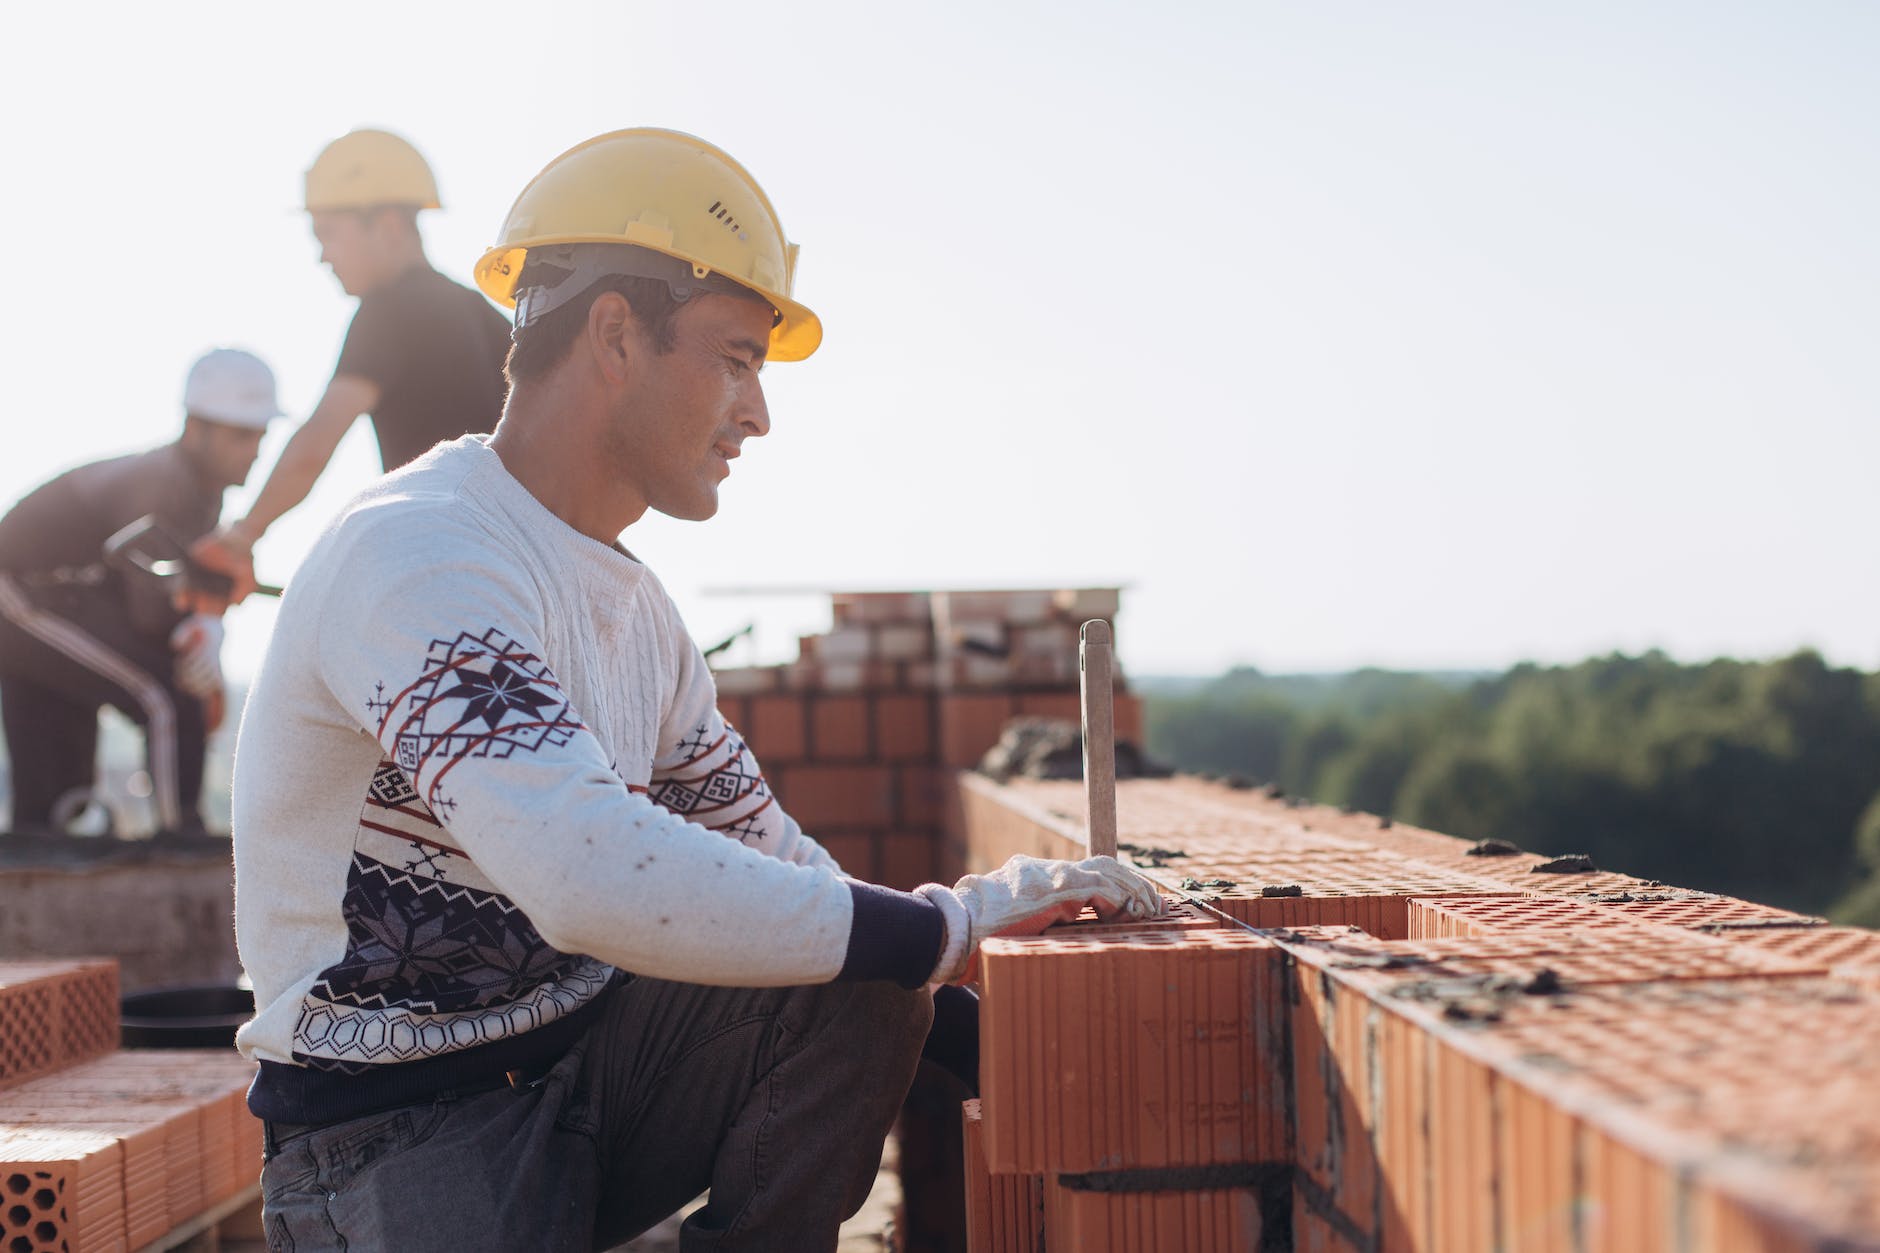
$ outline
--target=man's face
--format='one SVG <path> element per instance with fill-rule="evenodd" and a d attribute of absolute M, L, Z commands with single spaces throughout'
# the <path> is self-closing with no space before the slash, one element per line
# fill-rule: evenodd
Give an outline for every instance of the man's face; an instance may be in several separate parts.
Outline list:
<path fill-rule="evenodd" d="M 202 463 L 212 479 L 221 486 L 235 486 L 244 482 L 256 458 L 263 435 L 261 430 L 205 421 L 202 451 Z"/>
<path fill-rule="evenodd" d="M 322 210 L 311 213 L 313 235 L 320 246 L 320 261 L 328 266 L 347 294 L 357 297 L 383 281 L 385 212 L 378 210 Z"/>
<path fill-rule="evenodd" d="M 727 476 L 744 440 L 768 433 L 770 423 L 758 372 L 765 359 L 774 314 L 767 304 L 732 296 L 714 294 L 695 297 L 678 312 L 673 325 L 676 342 L 665 354 L 656 353 L 650 336 L 638 332 L 634 374 L 616 412 L 616 463 L 649 507 L 675 518 L 701 521 L 717 513 L 719 485 Z"/>

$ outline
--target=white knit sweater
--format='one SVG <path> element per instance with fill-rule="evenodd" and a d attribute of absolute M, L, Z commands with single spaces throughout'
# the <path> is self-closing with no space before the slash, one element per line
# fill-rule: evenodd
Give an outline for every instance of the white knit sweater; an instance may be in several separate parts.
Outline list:
<path fill-rule="evenodd" d="M 696 983 L 753 986 L 817 983 L 844 975 L 920 981 L 937 955 L 937 911 L 917 898 L 854 885 L 775 803 L 750 750 L 717 713 L 711 676 L 660 582 L 637 560 L 575 532 L 536 501 L 478 436 L 441 446 L 360 497 L 336 521 L 294 578 L 240 728 L 233 789 L 238 943 L 259 1007 L 237 1044 L 264 1065 L 251 1106 L 277 1121 L 316 1121 L 462 1081 L 468 1072 L 441 1059 L 473 1059 L 477 1074 L 566 1047 L 567 1025 L 622 971 Z M 864 913 L 886 942 L 857 953 Z"/>

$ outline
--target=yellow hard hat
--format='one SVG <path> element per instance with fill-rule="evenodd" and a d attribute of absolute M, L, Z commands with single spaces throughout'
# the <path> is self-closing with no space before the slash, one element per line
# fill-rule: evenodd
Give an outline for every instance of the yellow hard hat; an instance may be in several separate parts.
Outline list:
<path fill-rule="evenodd" d="M 772 204 L 750 174 L 724 151 L 690 135 L 664 129 L 638 128 L 598 136 L 556 157 L 523 190 L 507 215 L 496 244 L 476 264 L 475 281 L 492 300 L 514 308 L 526 256 L 536 248 L 567 255 L 566 245 L 615 245 L 606 252 L 626 258 L 640 248 L 687 264 L 670 268 L 707 289 L 726 279 L 768 301 L 777 314 L 770 338 L 769 360 L 804 360 L 819 346 L 823 332 L 817 315 L 791 298 L 798 246 L 788 242 Z M 659 268 L 596 262 L 612 272 L 667 277 Z"/>
<path fill-rule="evenodd" d="M 381 205 L 409 205 L 421 209 L 440 208 L 435 178 L 421 154 L 405 139 L 383 130 L 359 129 L 332 142 L 320 154 L 305 175 L 305 207 L 309 212 L 368 208 Z"/>

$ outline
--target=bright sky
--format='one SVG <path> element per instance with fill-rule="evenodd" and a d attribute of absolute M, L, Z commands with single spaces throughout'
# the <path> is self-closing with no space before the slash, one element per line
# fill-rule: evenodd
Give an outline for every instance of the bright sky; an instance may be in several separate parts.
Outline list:
<path fill-rule="evenodd" d="M 2 328 L 12 354 L 0 502 L 70 465 L 170 438 L 188 362 L 210 344 L 251 346 L 275 366 L 289 410 L 304 416 L 324 386 L 353 306 L 321 266 L 298 206 L 301 174 L 325 142 L 361 124 L 401 131 L 432 160 L 447 207 L 424 224 L 434 264 L 463 281 L 518 190 L 551 156 L 596 133 L 631 125 L 670 125 L 720 143 L 754 171 L 803 249 L 797 294 L 824 318 L 826 346 L 810 361 L 765 372 L 775 431 L 747 449 L 710 524 L 650 519 L 627 532 L 708 643 L 756 617 L 759 655 L 776 658 L 823 612 L 816 598 L 742 600 L 705 593 L 729 585 L 848 587 L 1127 584 L 1118 647 L 1135 672 L 1502 664 L 1662 645 L 1679 656 L 1770 655 L 1813 643 L 1841 663 L 1880 666 L 1872 481 L 1880 456 L 1880 7 L 1865 2 L 1169 4 L 380 3 L 30 6 L 8 16 L 13 57 L 0 81 L 9 174 L 0 223 L 16 261 Z M 311 500 L 263 541 L 262 575 L 287 580 L 327 517 L 377 469 L 362 421 Z M 245 605 L 232 620 L 232 670 L 252 670 L 273 611 Z"/>

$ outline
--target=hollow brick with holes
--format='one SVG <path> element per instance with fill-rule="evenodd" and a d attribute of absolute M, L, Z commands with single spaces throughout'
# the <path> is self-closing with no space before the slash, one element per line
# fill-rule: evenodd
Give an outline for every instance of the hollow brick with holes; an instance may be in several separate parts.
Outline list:
<path fill-rule="evenodd" d="M 1545 971 L 1568 989 L 1618 983 L 1647 983 L 1671 980 L 1761 979 L 1826 973 L 1820 963 L 1732 945 L 1724 940 L 1676 928 L 1633 925 L 1616 937 L 1608 931 L 1525 931 L 1456 938 L 1381 940 L 1363 934 L 1304 941 L 1324 954 L 1329 967 L 1361 985 L 1373 979 L 1388 980 L 1398 992 L 1417 985 L 1433 986 L 1500 979 L 1526 984 Z"/>
<path fill-rule="evenodd" d="M 1822 926 L 1806 927 L 1733 928 L 1717 932 L 1718 937 L 1735 944 L 1808 962 L 1818 966 L 1837 977 L 1873 985 L 1880 982 L 1880 932 L 1863 927 Z"/>
<path fill-rule="evenodd" d="M 11 1253 L 66 1253 L 70 1250 L 121 1250 L 127 1247 L 123 1189 L 123 1147 L 110 1133 L 80 1129 L 13 1126 L 0 1130 L 0 1247 Z"/>
<path fill-rule="evenodd" d="M 172 1163 L 181 1154 L 196 1152 L 200 1140 L 195 1128 L 200 1116 L 196 1107 L 186 1102 L 103 1101 L 75 1095 L 52 1097 L 17 1091 L 0 1096 L 0 1135 L 10 1128 L 40 1128 L 90 1131 L 115 1137 L 123 1148 L 124 1207 L 128 1244 L 140 1249 L 190 1217 L 188 1213 L 172 1213 L 168 1181 Z M 187 1134 L 178 1126 L 185 1119 L 191 1124 Z"/>
<path fill-rule="evenodd" d="M 1047 1181 L 1044 1191 L 1045 1248 L 1091 1253 L 1169 1253 L 1175 1249 L 1211 1253 L 1257 1253 L 1265 1247 L 1260 1196 L 1251 1188 L 1178 1191 L 1108 1192 L 1074 1190 L 1056 1179 Z"/>
<path fill-rule="evenodd" d="M 118 1029 L 118 967 L 112 959 L 74 959 L 58 961 L 0 962 L 0 1089 L 73 1062 L 107 1052 L 116 1045 Z"/>
<path fill-rule="evenodd" d="M 1411 897 L 1427 895 L 1511 895 L 1505 885 L 1382 853 L 1340 855 L 1278 854 L 1242 859 L 1189 859 L 1178 872 L 1171 866 L 1150 871 L 1151 876 L 1173 885 L 1186 878 L 1204 883 L 1192 890 L 1213 906 L 1254 928 L 1352 924 L 1380 938 L 1405 938 L 1408 933 L 1408 903 Z M 1231 880 L 1231 886 L 1208 886 L 1208 879 Z M 1297 888 L 1297 895 L 1272 895 L 1268 893 Z"/>
<path fill-rule="evenodd" d="M 1043 1253 L 1043 1177 L 1035 1174 L 994 1174 L 988 1169 L 984 1153 L 981 1102 L 975 1099 L 962 1102 L 964 1137 L 968 1253 Z"/>
<path fill-rule="evenodd" d="M 1620 911 L 1568 898 L 1548 897 L 1489 897 L 1455 898 L 1428 897 L 1411 900 L 1407 910 L 1408 939 L 1461 937 L 1533 930 L 1605 930 L 1615 927 L 1634 928 L 1653 924 Z"/>
<path fill-rule="evenodd" d="M 1292 1087 L 1296 1142 L 1295 1161 L 1304 1177 L 1300 1184 L 1329 1232 L 1340 1229 L 1371 1243 L 1376 1240 L 1378 1171 L 1375 1149 L 1376 1117 L 1371 1077 L 1372 1005 L 1363 995 L 1340 985 L 1325 972 L 1306 965 L 1293 969 L 1292 1032 Z"/>
<path fill-rule="evenodd" d="M 1201 928 L 1131 929 L 1103 938 L 1058 935 L 987 941 L 980 951 L 982 1080 L 988 1164 L 995 1171 L 1082 1171 L 1276 1161 L 1290 1155 L 1285 1121 L 1283 992 L 1277 948 L 1250 933 Z"/>

